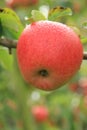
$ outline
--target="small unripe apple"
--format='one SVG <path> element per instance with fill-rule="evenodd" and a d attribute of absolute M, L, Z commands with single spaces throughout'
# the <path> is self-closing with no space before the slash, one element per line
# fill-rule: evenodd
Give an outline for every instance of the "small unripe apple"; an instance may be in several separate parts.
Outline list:
<path fill-rule="evenodd" d="M 34 117 L 37 122 L 43 122 L 47 120 L 48 118 L 49 113 L 47 107 L 43 106 L 34 106 L 32 109 L 32 113 Z"/>
<path fill-rule="evenodd" d="M 39 2 L 37 1 L 39 0 L 6 0 L 7 6 L 8 6 L 12 8 L 18 7 L 21 6 L 26 6 L 33 5 Z"/>
<path fill-rule="evenodd" d="M 83 56 L 83 48 L 79 38 L 75 32 L 72 29 L 65 25 L 61 23 L 49 21 L 38 21 L 40 22 L 36 22 L 29 25 L 25 28 L 20 37 L 17 46 L 17 57 L 20 70 L 24 78 L 27 82 L 28 83 L 33 85 L 34 86 L 43 90 L 53 90 L 58 88 L 63 85 L 75 75 L 80 68 Z"/>

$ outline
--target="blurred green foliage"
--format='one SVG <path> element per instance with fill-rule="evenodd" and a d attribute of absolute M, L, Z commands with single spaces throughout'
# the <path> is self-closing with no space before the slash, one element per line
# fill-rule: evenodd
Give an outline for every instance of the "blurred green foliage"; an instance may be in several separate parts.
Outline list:
<path fill-rule="evenodd" d="M 87 128 L 87 95 L 83 93 L 87 91 L 84 87 L 82 87 L 81 83 L 80 85 L 81 79 L 86 78 L 87 81 L 87 61 L 83 61 L 81 68 L 77 75 L 67 84 L 61 88 L 52 92 L 47 92 L 36 89 L 32 87 L 28 87 L 28 86 L 22 78 L 18 70 L 17 65 L 15 58 L 15 52 L 13 52 L 14 55 L 9 55 L 8 50 L 7 48 L 3 47 L 0 46 L 0 130 L 29 130 L 28 128 L 32 128 L 30 130 L 82 130 L 86 130 Z M 80 34 L 82 38 L 87 36 L 87 28 L 82 27 L 84 23 L 87 23 L 87 1 L 85 0 L 39 0 L 38 4 L 27 7 L 18 7 L 14 9 L 14 10 L 20 18 L 23 25 L 25 26 L 29 22 L 25 19 L 31 17 L 31 11 L 37 9 L 41 9 L 42 7 L 46 7 L 50 9 L 51 9 L 57 6 L 61 6 L 66 7 L 72 9 L 73 13 L 73 15 L 71 16 L 67 16 L 59 18 L 59 21 L 68 25 L 76 27 L 80 30 Z M 49 113 L 49 117 L 47 121 L 42 123 L 39 123 L 35 122 L 31 113 L 31 108 L 35 106 L 36 105 L 43 105 L 47 106 Z M 20 33 L 11 35 L 10 33 L 13 33 L 13 31 L 9 33 L 10 37 L 10 38 L 14 39 L 16 34 L 16 40 L 18 37 L 22 30 L 21 29 Z M 0 2 L 0 8 L 7 7 L 5 0 L 1 1 Z M 74 83 L 78 83 L 78 90 L 73 87 L 71 89 L 71 84 L 73 84 Z M 87 49 L 87 44 L 84 44 L 83 47 L 86 52 Z M 11 24 L 14 28 L 15 27 L 16 19 L 14 24 L 14 20 Z M 24 126 L 29 124 L 29 127 Z M 86 82 L 86 86 L 87 88 L 87 84 Z"/>

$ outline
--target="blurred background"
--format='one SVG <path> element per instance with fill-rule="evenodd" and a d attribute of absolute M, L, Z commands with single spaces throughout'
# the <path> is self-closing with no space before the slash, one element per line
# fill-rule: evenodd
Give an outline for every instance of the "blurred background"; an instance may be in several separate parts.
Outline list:
<path fill-rule="evenodd" d="M 87 61 L 83 59 L 83 62 L 79 71 L 74 77 L 71 81 L 69 81 L 66 85 L 59 89 L 51 92 L 48 92 L 42 91 L 30 86 L 30 87 L 25 83 L 17 70 L 15 66 L 14 60 L 13 56 L 8 54 L 8 49 L 0 46 L 0 130 L 54 130 L 87 130 Z M 44 12 L 54 7 L 59 6 L 67 7 L 71 8 L 73 12 L 73 16 L 67 16 L 60 19 L 59 20 L 59 21 L 75 28 L 78 30 L 78 34 L 82 37 L 86 37 L 87 35 L 87 23 L 84 27 L 83 24 L 87 22 L 87 0 L 5 0 L 0 0 L 0 8 L 7 7 L 13 9 L 17 14 L 20 18 L 24 26 L 26 26 L 27 22 L 27 18 L 31 17 L 31 12 L 33 9 L 37 9 L 42 11 Z M 84 51 L 87 51 L 87 44 L 83 44 Z"/>

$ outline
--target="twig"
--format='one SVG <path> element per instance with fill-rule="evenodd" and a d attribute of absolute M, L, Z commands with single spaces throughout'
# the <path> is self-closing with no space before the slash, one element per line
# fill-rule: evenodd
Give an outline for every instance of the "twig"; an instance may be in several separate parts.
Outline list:
<path fill-rule="evenodd" d="M 6 47 L 10 49 L 12 48 L 16 48 L 17 44 L 17 40 L 15 40 L 4 38 L 0 38 L 0 45 Z"/>

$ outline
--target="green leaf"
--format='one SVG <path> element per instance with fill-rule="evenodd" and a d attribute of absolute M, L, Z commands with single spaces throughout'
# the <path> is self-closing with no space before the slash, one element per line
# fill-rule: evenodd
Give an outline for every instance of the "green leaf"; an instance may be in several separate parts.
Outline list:
<path fill-rule="evenodd" d="M 23 26 L 19 18 L 14 11 L 8 8 L 0 8 L 0 35 L 3 36 L 4 36 L 8 38 L 14 39 L 18 39 L 19 36 L 23 29 Z"/>
<path fill-rule="evenodd" d="M 34 21 L 46 20 L 46 18 L 42 12 L 36 10 L 32 10 L 31 15 L 32 13 L 32 17 L 31 17 L 33 20 Z"/>
<path fill-rule="evenodd" d="M 59 17 L 63 17 L 69 15 L 71 16 L 72 14 L 72 10 L 70 8 L 66 8 L 58 6 L 59 7 L 56 7 L 50 10 L 48 15 L 48 19 L 52 21 L 58 21 L 58 19 Z"/>
<path fill-rule="evenodd" d="M 83 37 L 85 38 L 81 38 L 82 45 L 83 44 L 87 44 L 87 37 Z"/>

